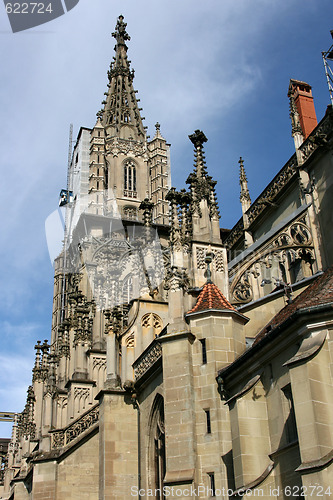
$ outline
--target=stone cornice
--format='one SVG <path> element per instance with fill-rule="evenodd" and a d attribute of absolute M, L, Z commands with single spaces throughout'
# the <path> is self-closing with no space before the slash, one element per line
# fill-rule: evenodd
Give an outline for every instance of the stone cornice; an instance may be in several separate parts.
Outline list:
<path fill-rule="evenodd" d="M 243 495 L 245 491 L 254 489 L 255 488 L 263 482 L 269 475 L 273 469 L 275 464 L 271 463 L 270 463 L 259 477 L 250 483 L 249 483 L 234 491 L 230 498 L 240 496 L 238 495 Z"/>
<path fill-rule="evenodd" d="M 328 454 L 316 460 L 310 461 L 312 462 L 304 462 L 295 470 L 298 472 L 308 472 L 323 468 L 329 465 L 333 460 L 333 450 L 331 450 Z"/>
<path fill-rule="evenodd" d="M 180 340 L 184 338 L 188 338 L 189 341 L 192 342 L 194 341 L 196 337 L 195 336 L 192 332 L 188 331 L 180 331 L 182 332 L 170 333 L 169 333 L 159 339 L 160 342 L 167 342 L 176 340 Z"/>
<path fill-rule="evenodd" d="M 175 484 L 188 483 L 193 482 L 194 478 L 194 474 L 195 470 L 193 469 L 184 470 L 180 469 L 182 470 L 172 471 L 167 471 L 164 480 L 164 484 Z"/>
<path fill-rule="evenodd" d="M 215 315 L 224 317 L 227 316 L 233 316 L 233 317 L 241 320 L 245 325 L 249 320 L 249 318 L 245 316 L 241 313 L 235 310 L 227 309 L 222 310 L 220 309 L 206 309 L 206 310 L 190 313 L 185 314 L 186 319 L 197 319 L 197 317 L 202 316 L 207 316 Z"/>

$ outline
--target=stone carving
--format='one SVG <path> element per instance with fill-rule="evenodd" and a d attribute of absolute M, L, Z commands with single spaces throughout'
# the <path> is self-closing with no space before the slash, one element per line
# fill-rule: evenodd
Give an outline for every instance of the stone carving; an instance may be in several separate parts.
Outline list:
<path fill-rule="evenodd" d="M 106 358 L 104 357 L 97 356 L 93 356 L 92 359 L 92 363 L 93 369 L 97 369 L 98 370 L 102 369 L 106 369 Z"/>
<path fill-rule="evenodd" d="M 206 249 L 203 247 L 197 247 L 196 252 L 197 268 L 200 269 L 204 269 L 206 268 L 205 259 Z"/>
<path fill-rule="evenodd" d="M 57 406 L 59 409 L 60 410 L 65 410 L 63 409 L 67 408 L 68 403 L 67 396 L 58 396 L 57 399 Z"/>
<path fill-rule="evenodd" d="M 126 139 L 114 138 L 107 141 L 106 148 L 109 153 L 116 157 L 120 154 L 129 155 L 127 154 L 131 153 L 136 157 L 145 157 L 147 153 L 147 150 L 144 144 L 140 142 L 133 139 Z"/>
<path fill-rule="evenodd" d="M 223 272 L 224 270 L 224 258 L 223 251 L 221 250 L 216 250 L 212 249 L 214 257 L 212 263 L 213 270 L 217 271 L 218 272 Z M 205 260 L 206 254 L 210 251 L 208 247 L 201 247 L 197 246 L 196 251 L 197 268 L 200 269 L 206 269 L 206 265 Z"/>
<path fill-rule="evenodd" d="M 34 439 L 36 434 L 36 425 L 34 421 L 34 415 L 35 395 L 32 386 L 29 386 L 27 393 L 27 398 L 25 407 L 23 411 L 19 416 L 18 423 L 18 437 L 22 437 Z"/>
<path fill-rule="evenodd" d="M 147 352 L 136 361 L 133 366 L 134 370 L 135 380 L 139 379 L 157 360 L 161 358 L 162 354 L 162 349 L 160 343 L 155 341 L 150 347 Z"/>
<path fill-rule="evenodd" d="M 33 370 L 33 376 L 32 378 L 33 382 L 43 382 L 47 380 L 49 373 L 49 351 L 50 345 L 49 347 L 48 343 L 46 339 L 42 345 L 39 340 L 35 346 L 36 352 L 35 364 Z"/>
<path fill-rule="evenodd" d="M 123 216 L 125 219 L 136 220 L 137 220 L 138 216 L 138 213 L 136 208 L 135 207 L 125 206 L 123 210 Z"/>
<path fill-rule="evenodd" d="M 52 432 L 51 437 L 51 448 L 56 449 L 65 446 L 78 437 L 85 431 L 90 428 L 99 420 L 99 405 L 97 404 L 87 412 L 63 430 L 59 430 Z"/>
<path fill-rule="evenodd" d="M 271 269 L 274 261 L 278 263 L 280 268 L 286 270 L 296 261 L 312 263 L 315 259 L 311 233 L 306 221 L 306 217 L 304 215 L 284 229 L 261 249 L 253 255 L 252 259 L 247 259 L 243 266 L 241 263 L 237 268 L 230 271 L 230 277 L 232 281 L 231 288 L 231 294 L 236 302 L 245 303 L 253 300 L 253 291 L 250 277 L 259 278 L 262 274 L 263 269 Z M 289 281 L 285 275 L 282 279 Z"/>
<path fill-rule="evenodd" d="M 148 328 L 152 327 L 155 331 L 155 335 L 156 335 L 162 330 L 163 324 L 161 319 L 157 314 L 153 313 L 148 313 L 143 316 L 141 320 L 141 324 L 142 328 Z"/>
<path fill-rule="evenodd" d="M 296 155 L 293 155 L 291 158 L 252 205 L 246 212 L 249 224 L 251 224 L 263 211 L 267 206 L 271 205 L 273 201 L 280 192 L 289 181 L 293 177 L 297 174 L 297 164 Z M 225 242 L 226 248 L 231 248 L 243 234 L 244 230 L 244 224 L 242 218 L 229 234 Z"/>
<path fill-rule="evenodd" d="M 180 289 L 184 289 L 186 290 L 189 286 L 190 282 L 186 268 L 180 268 L 176 266 L 172 266 L 167 270 L 164 285 L 165 290 L 174 292 Z"/>
<path fill-rule="evenodd" d="M 134 348 L 135 346 L 135 342 L 134 333 L 131 333 L 126 339 L 126 347 L 129 348 Z"/>
<path fill-rule="evenodd" d="M 85 400 L 89 398 L 90 394 L 90 390 L 89 388 L 75 387 L 74 390 L 74 398 L 76 399 L 80 399 Z"/>
<path fill-rule="evenodd" d="M 216 268 L 214 269 L 218 272 L 223 272 L 224 270 L 224 258 L 223 251 L 215 251 L 213 252 L 215 257 L 213 261 L 213 269 Z"/>
<path fill-rule="evenodd" d="M 235 287 L 234 286 L 233 295 L 234 299 L 239 302 L 247 302 L 251 301 L 253 297 L 253 293 L 252 288 L 249 282 L 248 274 L 246 271 L 241 277 L 238 281 Z"/>
<path fill-rule="evenodd" d="M 302 155 L 303 162 L 305 162 L 313 153 L 318 147 L 323 146 L 328 146 L 328 142 L 327 138 L 332 128 L 333 117 L 333 113 L 332 108 L 328 108 L 326 113 L 325 118 L 317 127 L 315 133 L 308 138 L 299 148 Z"/>
<path fill-rule="evenodd" d="M 258 198 L 251 206 L 247 212 L 249 224 L 253 222 L 267 206 L 271 204 L 274 199 L 289 181 L 297 172 L 297 164 L 296 155 L 293 155 L 291 158 Z M 328 146 L 327 137 L 332 127 L 333 116 L 333 112 L 329 107 L 325 118 L 317 128 L 315 134 L 311 136 L 303 142 L 299 149 L 301 153 L 303 162 L 309 158 L 319 146 Z M 227 248 L 231 248 L 243 234 L 244 229 L 243 220 L 241 219 L 229 234 L 225 242 Z"/>

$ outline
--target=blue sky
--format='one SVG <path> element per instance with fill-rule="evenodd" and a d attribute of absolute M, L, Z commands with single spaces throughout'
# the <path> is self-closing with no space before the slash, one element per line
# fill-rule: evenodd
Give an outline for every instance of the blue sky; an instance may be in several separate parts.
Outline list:
<path fill-rule="evenodd" d="M 59 191 L 66 186 L 66 173 L 69 124 L 73 122 L 75 137 L 80 126 L 92 127 L 106 90 L 107 78 L 106 73 L 113 55 L 114 40 L 110 36 L 119 14 L 124 14 L 130 36 L 129 57 L 136 72 L 134 81 L 149 131 L 153 135 L 155 122 L 160 121 L 162 134 L 170 142 L 173 185 L 181 189 L 193 164 L 192 144 L 186 137 L 196 129 L 202 129 L 208 138 L 206 148 L 207 168 L 217 183 L 222 227 L 231 227 L 240 216 L 238 173 L 238 156 L 243 156 L 253 200 L 293 153 L 287 93 L 290 78 L 302 79 L 312 85 L 318 120 L 323 116 L 329 99 L 321 55 L 332 43 L 330 31 L 333 27 L 333 4 L 331 0 L 206 0 L 172 0 L 157 2 L 153 0 L 82 0 L 68 14 L 38 28 L 12 35 L 4 8 L 0 8 L 1 88 L 0 98 L 1 130 L 0 167 L 2 171 L 0 272 L 0 411 L 22 411 L 25 401 L 26 388 L 30 382 L 36 341 L 50 338 L 53 282 L 53 271 L 48 255 L 44 232 L 44 221 L 57 206 Z M 10 435 L 10 425 L 1 424 L 0 436 Z"/>

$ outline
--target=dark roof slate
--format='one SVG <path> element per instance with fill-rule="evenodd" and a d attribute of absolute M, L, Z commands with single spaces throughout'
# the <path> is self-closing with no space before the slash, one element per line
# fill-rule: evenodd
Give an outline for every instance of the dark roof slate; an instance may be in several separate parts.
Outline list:
<path fill-rule="evenodd" d="M 303 310 L 317 306 L 326 304 L 333 303 L 333 266 L 326 270 L 323 274 L 319 275 L 317 279 L 310 285 L 289 304 L 280 310 L 273 318 L 258 334 L 255 339 L 254 344 L 258 343 L 263 338 L 271 331 L 279 326 L 293 314 L 298 311 Z"/>

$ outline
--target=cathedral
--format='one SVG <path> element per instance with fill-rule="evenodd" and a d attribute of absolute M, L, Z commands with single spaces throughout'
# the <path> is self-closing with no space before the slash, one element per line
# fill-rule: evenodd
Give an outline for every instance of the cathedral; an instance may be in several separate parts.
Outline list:
<path fill-rule="evenodd" d="M 204 146 L 207 140 L 203 131 L 195 130 L 189 137 L 194 149 L 194 169 L 187 176 L 186 187 L 178 191 L 171 186 L 170 147 L 157 122 L 153 139 L 147 136 L 133 84 L 134 74 L 127 56 L 129 36 L 123 16 L 119 16 L 113 35 L 116 41 L 115 55 L 109 69 L 107 88 L 94 128 L 80 127 L 68 170 L 67 187 L 61 192 L 60 209 L 65 221 L 64 245 L 55 262 L 52 326 L 50 340 L 37 340 L 35 361 L 25 407 L 16 417 L 7 454 L 2 454 L 0 497 L 7 500 L 110 500 L 184 498 L 204 499 L 314 497 L 330 498 L 333 494 L 332 460 L 333 290 L 333 110 L 330 104 L 322 121 L 317 121 L 310 84 L 290 79 L 288 94 L 295 151 L 255 201 L 251 201 L 243 159 L 239 160 L 241 219 L 230 229 L 221 229 L 215 185 L 205 161 Z"/>

